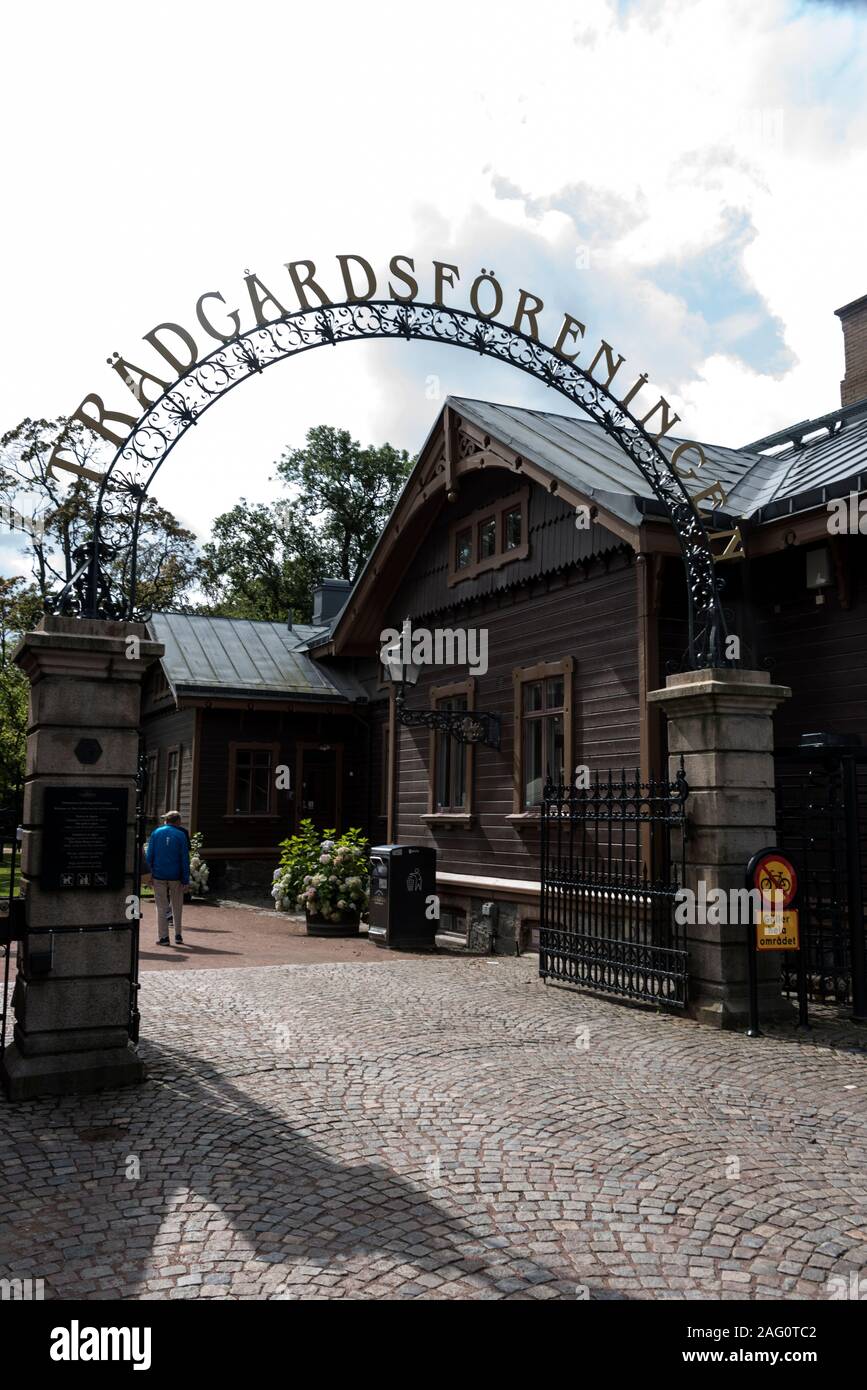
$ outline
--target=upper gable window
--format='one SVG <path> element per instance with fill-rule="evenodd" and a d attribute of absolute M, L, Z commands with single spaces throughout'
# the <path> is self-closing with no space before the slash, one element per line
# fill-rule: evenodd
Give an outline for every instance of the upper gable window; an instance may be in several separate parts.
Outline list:
<path fill-rule="evenodd" d="M 529 490 L 525 488 L 454 522 L 450 529 L 449 562 L 449 585 L 475 577 L 485 570 L 526 558 L 529 552 L 528 537 L 528 504 Z"/>
<path fill-rule="evenodd" d="M 472 528 L 458 532 L 454 540 L 454 570 L 464 570 L 473 563 L 473 537 Z"/>
<path fill-rule="evenodd" d="M 478 523 L 478 556 L 481 561 L 490 558 L 496 554 L 497 529 L 495 516 L 485 518 Z"/>
<path fill-rule="evenodd" d="M 503 537 L 503 551 L 513 550 L 521 546 L 523 539 L 523 510 L 519 505 L 504 512 L 502 517 Z"/>

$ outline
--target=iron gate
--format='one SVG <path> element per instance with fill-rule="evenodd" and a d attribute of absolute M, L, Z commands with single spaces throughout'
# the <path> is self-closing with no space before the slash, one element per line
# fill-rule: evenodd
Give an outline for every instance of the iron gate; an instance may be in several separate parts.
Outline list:
<path fill-rule="evenodd" d="M 140 733 L 138 759 L 135 783 L 135 817 L 133 889 L 138 915 L 132 924 L 131 939 L 129 1015 L 128 1029 L 131 1041 L 135 1044 L 139 1042 L 140 1016 L 138 997 L 140 988 L 139 969 L 140 936 L 143 917 L 141 892 L 144 852 L 147 840 L 146 827 L 146 816 L 148 781 L 148 769 L 144 738 Z"/>
<path fill-rule="evenodd" d="M 18 895 L 19 842 L 18 833 L 21 820 L 21 796 L 18 790 L 7 806 L 0 808 L 0 967 L 2 971 L 0 982 L 0 1057 L 5 1049 L 9 1003 L 9 992 L 13 945 L 22 937 L 24 902 Z"/>
<path fill-rule="evenodd" d="M 792 854 L 801 877 L 799 906 L 802 951 L 805 955 L 808 995 L 814 1002 L 851 1005 L 855 1018 L 867 1019 L 867 970 L 865 966 L 865 909 L 863 888 L 867 885 L 867 750 L 835 744 L 826 736 L 816 736 L 812 744 L 806 735 L 801 747 L 775 753 L 777 837 L 778 846 Z M 783 958 L 783 988 L 789 994 L 796 992 L 794 955 L 786 953 Z"/>
<path fill-rule="evenodd" d="M 539 971 L 542 977 L 625 998 L 684 1007 L 687 1001 L 686 929 L 675 921 L 675 897 L 684 877 L 685 810 L 688 788 L 682 764 L 673 781 L 656 779 L 642 782 L 637 768 L 631 779 L 623 769 L 618 777 L 597 778 L 588 788 L 545 785 L 541 815 L 541 902 Z"/>

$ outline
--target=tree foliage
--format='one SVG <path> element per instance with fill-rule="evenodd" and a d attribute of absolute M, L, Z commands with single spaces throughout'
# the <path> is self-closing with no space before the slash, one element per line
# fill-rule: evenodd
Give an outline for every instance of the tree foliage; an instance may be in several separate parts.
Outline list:
<path fill-rule="evenodd" d="M 320 425 L 308 431 L 305 448 L 287 450 L 277 464 L 277 474 L 293 491 L 292 500 L 254 505 L 243 500 L 214 521 L 211 538 L 203 548 L 199 582 L 207 597 L 206 611 L 232 616 L 285 622 L 290 615 L 302 622 L 311 620 L 313 587 L 327 576 L 353 579 L 375 544 L 413 462 L 408 454 L 389 445 L 363 448 L 348 432 Z"/>
<path fill-rule="evenodd" d="M 35 625 L 42 610 L 42 603 L 37 589 L 20 578 L 0 578 L 0 806 L 8 806 L 18 786 L 22 783 L 25 769 L 26 733 L 29 684 L 24 674 L 11 660 L 20 636 Z"/>
<path fill-rule="evenodd" d="M 210 540 L 203 546 L 198 581 L 208 600 L 200 609 L 228 617 L 285 622 L 291 614 L 297 621 L 308 621 L 312 613 L 312 588 L 327 574 L 328 562 L 325 550 L 316 537 L 309 534 L 293 503 L 252 504 L 242 498 L 235 507 L 215 519 Z"/>
<path fill-rule="evenodd" d="M 77 566 L 77 552 L 91 538 L 98 487 L 92 480 L 63 471 L 55 478 L 49 467 L 52 448 L 62 432 L 66 441 L 65 453 L 82 466 L 98 473 L 105 467 L 104 449 L 93 434 L 72 421 L 27 418 L 0 438 L 0 502 L 41 523 L 42 533 L 22 531 L 22 551 L 44 605 L 72 578 Z M 137 601 L 138 608 L 164 608 L 178 605 L 194 580 L 196 556 L 195 537 L 152 497 L 145 499 L 139 535 Z M 118 595 L 126 594 L 130 584 L 131 536 L 135 502 L 129 494 L 118 491 L 110 495 L 111 510 L 103 526 L 103 540 L 114 550 L 108 566 Z"/>
<path fill-rule="evenodd" d="M 295 503 L 301 515 L 306 516 L 328 551 L 334 577 L 353 579 L 369 554 L 381 532 L 413 463 L 406 450 L 398 450 L 389 444 L 364 448 L 346 431 L 323 425 L 308 430 L 304 448 L 286 450 L 277 465 L 277 472 L 284 482 L 299 489 Z"/>
<path fill-rule="evenodd" d="M 275 467 L 279 478 L 291 491 L 291 497 L 268 503 L 249 503 L 244 499 L 214 520 L 210 539 L 197 556 L 194 536 L 152 497 L 144 502 L 138 547 L 137 607 L 157 611 L 183 606 L 194 585 L 205 596 L 197 611 L 262 620 L 311 619 L 313 587 L 327 576 L 353 579 L 375 544 L 413 463 L 408 454 L 389 445 L 363 447 L 346 431 L 320 425 L 308 431 L 303 449 L 287 449 Z M 0 501 L 41 522 L 43 534 L 22 532 L 22 553 L 27 559 L 36 591 L 45 605 L 73 576 L 92 531 L 98 484 L 65 471 L 56 479 L 48 468 L 56 437 L 64 434 L 66 455 L 99 473 L 105 468 L 104 448 L 93 434 L 71 421 L 27 418 L 0 439 Z M 135 501 L 127 492 L 113 492 L 102 535 L 109 548 L 108 567 L 116 594 L 127 595 L 130 584 L 130 540 Z"/>

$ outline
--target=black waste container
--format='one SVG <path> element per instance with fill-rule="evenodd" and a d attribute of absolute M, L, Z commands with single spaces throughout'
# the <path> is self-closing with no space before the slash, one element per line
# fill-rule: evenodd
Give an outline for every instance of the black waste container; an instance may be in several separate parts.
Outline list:
<path fill-rule="evenodd" d="M 369 915 L 369 939 L 379 945 L 395 949 L 434 948 L 439 917 L 429 914 L 428 901 L 436 893 L 436 852 L 435 848 L 404 845 L 381 845 L 372 848 L 370 855 L 371 867 Z"/>

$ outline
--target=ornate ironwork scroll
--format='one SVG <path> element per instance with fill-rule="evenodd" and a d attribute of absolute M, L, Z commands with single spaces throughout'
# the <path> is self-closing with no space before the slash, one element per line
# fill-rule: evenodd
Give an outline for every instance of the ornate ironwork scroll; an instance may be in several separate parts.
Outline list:
<path fill-rule="evenodd" d="M 406 727 L 424 727 L 447 735 L 464 744 L 483 744 L 499 750 L 501 741 L 501 721 L 497 714 L 485 711 L 435 709 L 425 710 L 407 709 L 402 697 L 398 697 L 396 707 L 399 722 Z"/>
<path fill-rule="evenodd" d="M 689 790 L 682 761 L 674 777 L 641 779 L 640 770 L 599 773 L 587 788 L 545 782 L 541 810 L 541 876 L 539 976 L 613 996 L 683 1008 L 687 1004 L 688 962 L 686 927 L 679 922 L 675 904 L 685 877 L 686 804 Z"/>
<path fill-rule="evenodd" d="M 241 382 L 278 362 L 311 350 L 346 342 L 393 338 L 442 343 L 472 351 L 517 367 L 568 399 L 622 446 L 663 504 L 675 530 L 683 555 L 688 583 L 691 663 L 698 667 L 730 664 L 724 654 L 725 626 L 715 582 L 713 555 L 705 527 L 683 484 L 656 443 L 613 395 L 579 366 L 527 335 L 466 310 L 421 303 L 373 301 L 337 304 L 290 314 L 231 338 L 198 363 L 150 405 L 114 455 L 102 481 L 97 507 L 93 547 L 97 557 L 102 522 L 109 514 L 118 489 L 137 498 L 132 534 L 134 550 L 143 503 L 156 474 L 186 431 L 197 424 L 209 408 Z M 102 613 L 97 583 L 98 566 L 94 562 L 83 611 L 94 617 Z M 135 558 L 132 554 L 126 609 L 135 611 Z"/>

